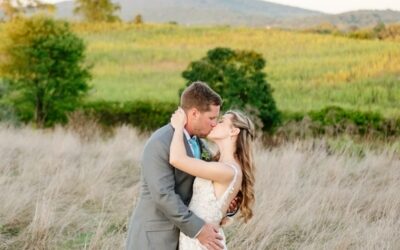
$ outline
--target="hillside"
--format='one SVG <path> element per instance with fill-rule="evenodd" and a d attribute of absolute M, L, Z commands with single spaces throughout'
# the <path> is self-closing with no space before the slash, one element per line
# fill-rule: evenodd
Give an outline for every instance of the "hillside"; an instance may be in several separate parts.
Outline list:
<path fill-rule="evenodd" d="M 313 27 L 323 24 L 330 23 L 344 30 L 356 27 L 360 28 L 373 26 L 380 22 L 388 24 L 393 23 L 400 23 L 400 12 L 391 10 L 363 10 L 355 11 L 334 15 L 324 13 L 260 0 L 154 0 L 150 1 L 142 0 L 114 0 L 121 6 L 120 17 L 125 21 L 129 21 L 139 14 L 144 18 L 145 22 L 158 23 L 165 23 L 172 22 L 184 25 L 222 25 L 245 26 L 266 26 L 296 29 L 301 29 Z M 74 1 L 65 1 L 56 4 L 56 17 L 73 20 L 80 18 L 73 15 Z M 2 15 L 0 10 L 0 20 Z"/>
<path fill-rule="evenodd" d="M 126 21 L 132 20 L 134 16 L 141 14 L 146 22 L 154 22 L 159 23 L 174 22 L 186 25 L 234 25 L 257 26 L 271 26 L 287 28 L 306 28 L 315 26 L 322 23 L 331 23 L 342 29 L 347 29 L 354 26 L 361 27 L 367 27 L 372 26 L 381 21 L 387 23 L 396 23 L 400 22 L 400 12 L 391 10 L 377 11 L 379 10 L 362 10 L 333 15 L 323 13 L 259 0 L 154 0 L 150 1 L 142 0 L 116 0 L 121 6 L 120 16 Z M 68 1 L 57 4 L 57 16 L 64 18 L 74 18 L 72 13 L 73 7 L 73 1 Z"/>
<path fill-rule="evenodd" d="M 133 1 L 127 0 L 119 0 L 115 2 L 120 3 L 121 9 L 120 16 L 125 20 L 132 20 L 135 15 L 140 14 L 144 17 L 145 21 L 152 22 L 176 22 L 182 24 L 206 24 L 210 25 L 215 24 L 246 25 L 263 25 L 275 23 L 278 20 L 285 20 L 293 18 L 307 17 L 322 14 L 318 12 L 257 0 L 156 0 L 151 1 L 141 0 Z M 65 18 L 72 18 L 73 1 L 67 1 L 57 4 L 57 16 Z"/>
<path fill-rule="evenodd" d="M 334 25 L 341 29 L 350 29 L 353 27 L 357 27 L 361 28 L 374 26 L 378 23 L 382 22 L 387 24 L 396 23 L 400 23 L 400 12 L 391 10 L 360 10 L 358 11 L 346 12 L 341 14 L 335 15 L 324 15 L 309 17 L 292 19 L 292 20 L 282 22 L 282 26 L 294 28 L 307 28 L 315 26 L 319 24 L 329 23 Z"/>
<path fill-rule="evenodd" d="M 181 75 L 190 62 L 204 57 L 208 50 L 217 47 L 227 47 L 236 49 L 255 50 L 263 55 L 267 62 L 265 70 L 268 80 L 274 89 L 274 96 L 280 109 L 294 111 L 318 110 L 329 105 L 338 105 L 346 108 L 378 111 L 387 116 L 400 115 L 400 107 L 398 101 L 400 97 L 400 86 L 399 82 L 400 72 L 400 47 L 398 43 L 382 41 L 363 41 L 326 35 L 309 34 L 262 28 L 206 27 L 185 27 L 173 25 L 148 25 L 138 26 L 127 24 L 113 24 L 102 27 L 98 25 L 76 25 L 75 28 L 79 35 L 84 38 L 88 45 L 88 60 L 95 65 L 93 69 L 94 77 L 92 82 L 94 86 L 91 99 L 98 100 L 123 101 L 143 99 L 177 101 L 178 91 L 185 83 Z"/>

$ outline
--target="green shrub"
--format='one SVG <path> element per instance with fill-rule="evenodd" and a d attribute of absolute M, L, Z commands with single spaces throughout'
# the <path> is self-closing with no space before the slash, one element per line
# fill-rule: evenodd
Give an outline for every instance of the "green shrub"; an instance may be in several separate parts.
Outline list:
<path fill-rule="evenodd" d="M 87 103 L 82 107 L 84 111 L 89 117 L 97 119 L 102 124 L 108 126 L 113 126 L 125 124 L 129 124 L 143 131 L 152 131 L 168 123 L 172 114 L 177 108 L 178 104 L 174 103 L 164 102 L 143 101 L 127 102 L 122 103 L 118 102 L 109 102 L 99 101 L 97 102 L 93 102 Z"/>
<path fill-rule="evenodd" d="M 187 69 L 181 75 L 187 80 L 186 87 L 193 82 L 199 80 L 207 83 L 213 89 L 220 94 L 224 101 L 223 110 L 234 108 L 240 109 L 260 119 L 263 130 L 270 132 L 280 123 L 281 117 L 280 113 L 277 109 L 275 102 L 272 95 L 272 89 L 265 78 L 266 76 L 263 70 L 265 66 L 265 61 L 261 55 L 253 51 L 234 50 L 227 48 L 216 48 L 207 52 L 207 56 L 197 61 L 191 62 Z"/>
<path fill-rule="evenodd" d="M 356 39 L 367 40 L 374 39 L 376 38 L 376 34 L 371 30 L 366 29 L 364 30 L 357 30 L 349 33 L 347 36 L 351 38 Z"/>
<path fill-rule="evenodd" d="M 366 112 L 347 110 L 342 109 L 344 108 L 334 106 L 330 106 L 323 109 L 319 111 L 312 111 L 308 113 L 308 114 L 314 122 L 319 122 L 321 125 L 321 127 L 335 127 L 338 133 L 344 132 L 348 127 L 352 125 L 357 128 L 357 134 L 363 135 L 370 131 L 374 130 L 377 131 L 381 130 L 382 125 L 384 120 L 382 116 L 378 113 L 370 112 Z"/>
<path fill-rule="evenodd" d="M 384 118 L 379 113 L 348 110 L 335 106 L 331 106 L 317 111 L 311 111 L 307 113 L 293 112 L 282 112 L 283 125 L 277 129 L 279 135 L 283 135 L 289 138 L 306 137 L 312 137 L 324 135 L 335 136 L 346 134 L 353 136 L 361 136 L 368 137 L 372 136 L 386 138 L 400 136 L 400 118 Z M 122 103 L 116 102 L 111 102 L 100 101 L 87 103 L 82 108 L 85 115 L 98 121 L 103 125 L 108 126 L 116 126 L 124 124 L 128 124 L 137 128 L 141 131 L 153 131 L 169 122 L 171 115 L 175 110 L 178 104 L 170 102 L 144 101 L 126 102 Z"/>
<path fill-rule="evenodd" d="M 354 110 L 348 110 L 335 106 L 330 106 L 321 110 L 308 112 L 304 114 L 297 112 L 283 112 L 284 125 L 279 129 L 279 133 L 288 134 L 288 136 L 308 136 L 329 135 L 336 136 L 342 134 L 346 134 L 365 137 L 376 136 L 385 138 L 399 136 L 400 134 L 400 118 L 384 118 L 380 113 L 372 112 L 365 112 Z"/>
<path fill-rule="evenodd" d="M 392 24 L 379 31 L 378 35 L 380 39 L 385 40 L 389 40 L 400 41 L 400 24 Z"/>

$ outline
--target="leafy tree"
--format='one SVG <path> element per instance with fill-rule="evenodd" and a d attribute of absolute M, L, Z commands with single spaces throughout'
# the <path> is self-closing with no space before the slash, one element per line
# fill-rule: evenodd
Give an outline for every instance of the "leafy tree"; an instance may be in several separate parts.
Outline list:
<path fill-rule="evenodd" d="M 82 15 L 85 20 L 89 22 L 109 22 L 120 21 L 120 18 L 114 13 L 120 10 L 120 5 L 112 3 L 111 0 L 75 0 L 75 6 L 74 13 Z"/>
<path fill-rule="evenodd" d="M 210 87 L 219 93 L 224 101 L 224 109 L 233 108 L 238 108 L 246 111 L 258 117 L 262 121 L 263 130 L 270 131 L 280 123 L 281 116 L 272 97 L 272 89 L 265 79 L 266 75 L 263 71 L 265 65 L 265 61 L 261 55 L 253 51 L 248 51 L 234 50 L 227 48 L 216 48 L 207 52 L 207 56 L 197 61 L 191 62 L 187 69 L 181 74 L 187 81 L 187 86 L 193 82 L 199 80 L 208 83 Z"/>
<path fill-rule="evenodd" d="M 17 119 L 12 104 L 10 104 L 8 99 L 6 97 L 9 88 L 8 84 L 0 79 L 0 121 L 4 122 L 5 121 L 12 124 L 17 125 Z"/>
<path fill-rule="evenodd" d="M 11 20 L 19 16 L 24 14 L 26 11 L 31 10 L 46 10 L 52 12 L 56 11 L 55 10 L 55 6 L 51 4 L 44 3 L 38 0 L 23 0 L 25 1 L 17 0 L 1 0 L 0 3 L 0 8 L 3 12 L 6 17 L 6 19 Z"/>
<path fill-rule="evenodd" d="M 393 24 L 386 27 L 386 28 L 379 33 L 379 38 L 385 40 L 395 40 L 400 41 L 400 24 Z"/>
<path fill-rule="evenodd" d="M 142 24 L 143 24 L 143 19 L 142 15 L 139 14 L 135 16 L 133 22 L 133 23 L 137 25 Z"/>
<path fill-rule="evenodd" d="M 383 32 L 385 30 L 385 26 L 384 22 L 381 21 L 379 22 L 374 26 L 373 31 L 377 38 L 378 37 L 379 39 L 379 33 Z"/>
<path fill-rule="evenodd" d="M 16 111 L 24 122 L 34 119 L 38 127 L 48 126 L 58 121 L 66 122 L 66 112 L 74 110 L 79 104 L 81 99 L 89 88 L 86 82 L 91 78 L 88 67 L 83 65 L 85 46 L 82 40 L 71 32 L 68 23 L 61 21 L 56 21 L 50 18 L 42 16 L 37 16 L 29 18 L 19 18 L 7 24 L 6 31 L 6 39 L 0 51 L 0 58 L 5 59 L 0 62 L 0 78 L 7 82 L 11 88 L 8 95 L 14 104 Z"/>
<path fill-rule="evenodd" d="M 11 20 L 12 19 L 21 13 L 21 10 L 15 5 L 20 4 L 20 2 L 16 2 L 16 4 L 13 4 L 11 0 L 4 0 L 0 2 L 0 9 L 4 14 L 6 18 Z"/>

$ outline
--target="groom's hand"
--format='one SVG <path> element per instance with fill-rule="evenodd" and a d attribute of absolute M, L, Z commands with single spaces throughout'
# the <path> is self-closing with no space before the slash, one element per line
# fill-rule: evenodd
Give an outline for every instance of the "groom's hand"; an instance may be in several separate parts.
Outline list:
<path fill-rule="evenodd" d="M 235 215 L 238 211 L 241 203 L 243 199 L 242 195 L 239 193 L 231 202 L 228 209 L 227 214 L 227 216 L 231 217 Z"/>
<path fill-rule="evenodd" d="M 222 227 L 224 227 L 229 225 L 233 222 L 233 218 L 231 217 L 226 216 L 221 220 L 220 225 Z"/>
<path fill-rule="evenodd" d="M 216 226 L 209 224 L 205 224 L 201 230 L 197 238 L 201 244 L 207 248 L 209 250 L 219 250 L 223 249 L 223 244 L 222 246 L 221 240 L 223 240 L 223 237 L 219 234 L 218 229 Z"/>

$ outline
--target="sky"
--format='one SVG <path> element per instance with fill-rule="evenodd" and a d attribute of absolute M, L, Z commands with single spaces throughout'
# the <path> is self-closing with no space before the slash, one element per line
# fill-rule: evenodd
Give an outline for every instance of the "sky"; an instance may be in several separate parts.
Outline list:
<path fill-rule="evenodd" d="M 335 14 L 350 11 L 362 9 L 378 9 L 382 10 L 387 9 L 397 10 L 400 11 L 400 0 L 267 0 L 270 2 L 278 3 L 307 9 L 321 11 L 326 13 Z M 57 2 L 64 1 L 66 0 L 43 0 L 43 2 L 55 3 Z"/>

